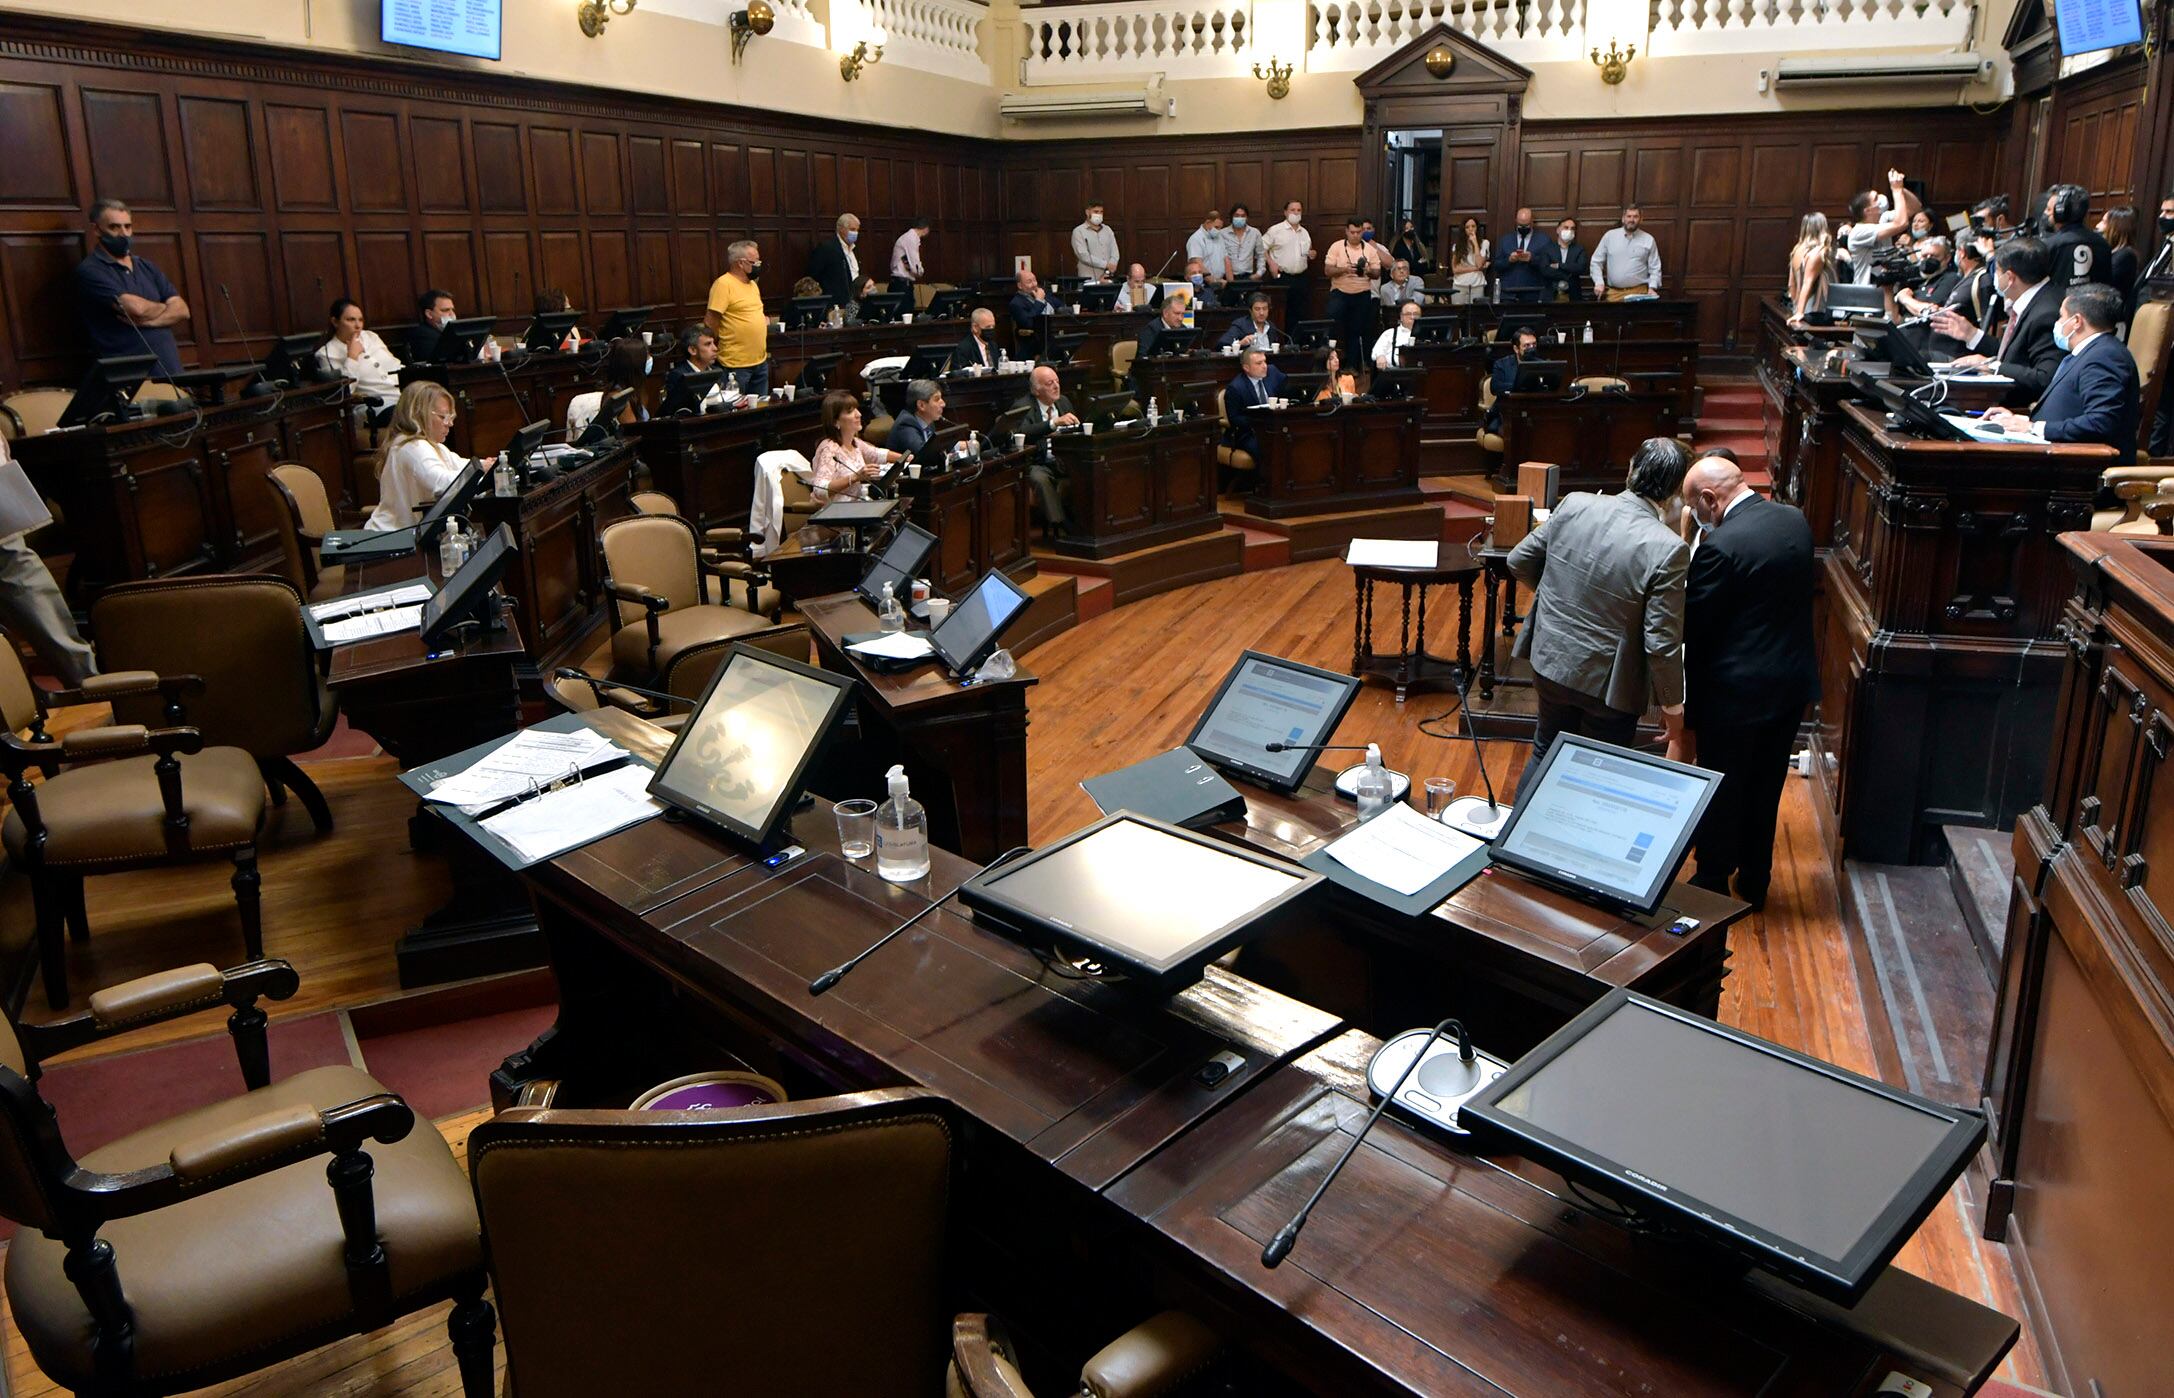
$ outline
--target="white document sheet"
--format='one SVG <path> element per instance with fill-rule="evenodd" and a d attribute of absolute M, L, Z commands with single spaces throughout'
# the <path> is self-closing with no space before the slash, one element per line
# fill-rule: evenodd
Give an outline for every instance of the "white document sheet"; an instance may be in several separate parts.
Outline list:
<path fill-rule="evenodd" d="M 533 782 L 539 785 L 565 778 L 570 768 L 586 770 L 627 754 L 606 736 L 587 728 L 571 733 L 551 733 L 530 729 L 521 731 L 466 770 L 435 783 L 425 798 L 429 801 L 481 809 L 525 793 Z"/>
<path fill-rule="evenodd" d="M 1350 566 L 1417 568 L 1433 568 L 1439 565 L 1439 541 L 1355 538 L 1350 543 L 1346 558 Z"/>
<path fill-rule="evenodd" d="M 322 625 L 321 629 L 327 641 L 335 645 L 418 630 L 421 624 L 422 606 L 406 606 L 366 612 Z"/>
<path fill-rule="evenodd" d="M 574 785 L 566 786 L 524 802 L 481 822 L 481 826 L 503 840 L 525 859 L 535 861 L 556 856 L 662 812 L 664 806 L 645 791 L 654 774 L 640 764 L 631 764 Z"/>
<path fill-rule="evenodd" d="M 1422 815 L 1400 801 L 1327 846 L 1327 854 L 1360 876 L 1409 898 L 1448 873 L 1457 863 L 1481 847 L 1481 842 Z"/>
<path fill-rule="evenodd" d="M 2042 424 L 2032 423 L 2028 430 L 1994 430 L 1980 420 L 1959 414 L 1942 414 L 1944 420 L 1967 433 L 1974 441 L 1993 444 L 2045 444 Z"/>
<path fill-rule="evenodd" d="M 902 631 L 888 634 L 877 640 L 851 644 L 846 648 L 853 654 L 874 658 L 900 661 L 930 658 L 934 653 L 927 636 L 920 634 Z"/>
<path fill-rule="evenodd" d="M 417 606 L 428 601 L 433 592 L 428 583 L 416 582 L 391 588 L 357 594 L 311 605 L 309 609 L 311 616 L 322 624 L 373 610 Z"/>

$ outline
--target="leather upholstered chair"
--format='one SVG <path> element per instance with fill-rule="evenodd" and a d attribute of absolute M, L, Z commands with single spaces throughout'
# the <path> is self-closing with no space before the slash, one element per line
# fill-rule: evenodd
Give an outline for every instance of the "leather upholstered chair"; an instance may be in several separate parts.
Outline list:
<path fill-rule="evenodd" d="M 1226 480 L 1242 473 L 1250 476 L 1257 468 L 1257 463 L 1250 453 L 1232 445 L 1219 437 L 1216 452 L 1218 464 L 1227 475 Z M 1230 425 L 1224 389 L 1215 393 L 1215 411 L 1226 436 Z"/>
<path fill-rule="evenodd" d="M 1490 431 L 1482 427 L 1477 436 L 1477 441 L 1482 451 L 1499 457 L 1504 452 L 1504 443 L 1500 430 Z M 1481 380 L 1480 407 L 1483 423 L 1496 398 L 1491 378 Z"/>
<path fill-rule="evenodd" d="M 340 597 L 346 586 L 345 564 L 320 565 L 320 548 L 323 538 L 335 528 L 335 518 L 323 480 L 307 467 L 290 464 L 274 465 L 263 479 L 273 497 L 275 525 L 279 534 L 286 575 L 310 602 Z"/>
<path fill-rule="evenodd" d="M 701 557 L 705 565 L 711 566 L 720 580 L 722 600 L 735 604 L 731 583 L 742 582 L 744 600 L 735 603 L 775 622 L 781 620 L 784 607 L 782 594 L 769 585 L 768 573 L 748 557 L 748 533 L 740 528 L 726 527 L 703 531 Z M 678 504 L 669 494 L 653 490 L 632 492 L 628 501 L 636 514 L 650 516 L 680 516 Z"/>
<path fill-rule="evenodd" d="M 936 1094 L 900 1087 L 793 1103 L 699 1112 L 555 1110 L 551 1084 L 530 1084 L 517 1107 L 477 1126 L 468 1141 L 471 1173 L 506 1341 L 508 1398 L 583 1398 L 601 1392 L 684 1394 L 717 1391 L 720 1352 L 728 1352 L 734 1393 L 1033 1398 L 985 1316 L 948 1316 L 943 1273 L 955 1130 L 947 1104 Z M 1167 1312 L 1095 1356 L 1084 1391 L 1110 1398 L 1160 1398 L 1205 1369 L 1216 1353 L 1216 1337 L 1190 1318 Z"/>
<path fill-rule="evenodd" d="M 729 587 L 723 560 L 704 561 L 693 525 L 679 516 L 634 516 L 605 525 L 599 536 L 610 606 L 612 678 L 652 687 L 679 652 L 699 644 L 721 640 L 754 641 L 779 627 L 753 611 L 729 605 L 729 597 L 712 603 L 708 579 L 718 576 L 721 591 Z"/>
<path fill-rule="evenodd" d="M 95 992 L 86 1012 L 41 1026 L 0 1024 L 0 1212 L 22 1226 L 7 1249 L 5 1284 L 16 1327 L 43 1373 L 75 1394 L 119 1398 L 182 1393 L 246 1374 L 447 1300 L 457 1301 L 449 1326 L 467 1398 L 487 1398 L 492 1388 L 494 1337 L 477 1221 L 466 1180 L 442 1137 L 370 1076 L 346 1066 L 314 1068 L 272 1084 L 261 997 L 284 1001 L 297 989 L 294 970 L 282 961 L 261 961 L 225 971 L 200 963 Z M 226 1006 L 247 1093 L 182 1113 L 76 1158 L 37 1086 L 40 1059 L 135 1028 Z"/>
<path fill-rule="evenodd" d="M 0 835 L 9 858 L 27 871 L 34 898 L 41 970 L 47 1001 L 56 1010 L 68 1004 L 65 926 L 78 941 L 88 939 L 83 882 L 91 875 L 230 856 L 246 954 L 253 959 L 263 956 L 256 849 L 266 801 L 265 785 L 254 758 L 237 747 L 206 747 L 199 730 L 185 725 L 182 697 L 202 687 L 196 676 L 124 671 L 93 676 L 78 690 L 41 691 L 30 684 L 11 639 L 0 641 L 0 711 L 8 730 L 0 735 L 0 769 L 9 779 L 9 807 Z M 43 719 L 51 707 L 156 697 L 164 701 L 167 727 L 115 724 L 74 731 L 57 740 L 44 736 Z M 42 784 L 28 780 L 33 769 L 48 773 Z"/>
<path fill-rule="evenodd" d="M 194 674 L 204 688 L 190 706 L 189 719 L 208 745 L 242 749 L 254 758 L 275 803 L 283 804 L 288 790 L 295 792 L 320 834 L 332 831 L 333 818 L 319 788 L 292 758 L 323 746 L 334 730 L 338 712 L 302 618 L 302 599 L 286 580 L 270 575 L 217 575 L 208 577 L 126 583 L 106 589 L 94 605 L 90 618 L 102 669 Z M 164 717 L 153 699 L 121 699 L 114 703 L 115 722 L 157 724 Z"/>
<path fill-rule="evenodd" d="M 61 388 L 33 388 L 17 391 L 0 401 L 0 415 L 8 419 L 11 436 L 19 439 L 39 435 L 55 428 L 74 395 L 72 390 Z"/>
<path fill-rule="evenodd" d="M 1571 387 L 1592 393 L 1613 392 L 1627 392 L 1629 388 L 1628 381 L 1620 377 L 1609 375 L 1586 375 L 1573 380 Z"/>
<path fill-rule="evenodd" d="M 1136 341 L 1120 339 L 1112 344 L 1110 351 L 1110 363 L 1112 383 L 1121 386 L 1131 383 L 1131 372 L 1138 355 L 1138 345 Z"/>
<path fill-rule="evenodd" d="M 629 497 L 629 505 L 637 515 L 676 515 L 680 513 L 677 502 L 668 494 L 657 491 L 633 491 Z"/>

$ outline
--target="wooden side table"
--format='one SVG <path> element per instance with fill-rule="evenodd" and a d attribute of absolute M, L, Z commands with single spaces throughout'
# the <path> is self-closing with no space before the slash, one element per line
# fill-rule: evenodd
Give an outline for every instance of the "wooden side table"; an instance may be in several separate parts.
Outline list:
<path fill-rule="evenodd" d="M 1409 693 L 1433 689 L 1455 689 L 1460 682 L 1467 682 L 1474 672 L 1469 634 L 1474 586 L 1482 577 L 1483 565 L 1462 545 L 1445 545 L 1436 565 L 1429 568 L 1354 566 L 1355 608 L 1354 651 L 1351 672 L 1356 677 L 1376 676 L 1394 683 L 1396 703 L 1402 704 Z M 1426 613 L 1428 588 L 1448 584 L 1456 585 L 1460 605 L 1456 660 L 1433 655 L 1426 650 Z M 1377 585 L 1396 586 L 1401 592 L 1398 649 L 1392 654 L 1380 654 L 1373 649 L 1374 590 Z"/>

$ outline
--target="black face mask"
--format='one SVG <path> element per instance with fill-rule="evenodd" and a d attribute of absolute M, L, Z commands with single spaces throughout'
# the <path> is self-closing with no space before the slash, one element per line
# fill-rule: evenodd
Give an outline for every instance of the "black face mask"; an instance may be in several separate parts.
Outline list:
<path fill-rule="evenodd" d="M 1532 225 L 1528 223 L 1520 223 L 1516 225 L 1516 229 L 1521 235 L 1528 234 L 1532 231 Z"/>
<path fill-rule="evenodd" d="M 99 242 L 102 248 L 111 256 L 117 258 L 127 257 L 130 253 L 133 239 L 128 235 L 100 235 Z"/>
<path fill-rule="evenodd" d="M 2162 215 L 2157 220 L 2158 228 L 2162 235 L 2174 235 L 2174 216 Z"/>
<path fill-rule="evenodd" d="M 758 280 L 764 267 L 760 262 L 749 266 L 746 273 L 750 282 Z"/>

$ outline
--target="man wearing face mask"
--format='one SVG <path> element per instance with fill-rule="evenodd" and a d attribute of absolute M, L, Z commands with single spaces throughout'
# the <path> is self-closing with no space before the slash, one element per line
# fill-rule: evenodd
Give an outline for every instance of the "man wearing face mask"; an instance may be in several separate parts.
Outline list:
<path fill-rule="evenodd" d="M 1591 273 L 1590 252 L 1578 240 L 1578 230 L 1575 218 L 1565 218 L 1557 225 L 1554 261 L 1548 273 L 1554 299 L 1576 301 L 1591 299 Z"/>
<path fill-rule="evenodd" d="M 1733 459 L 1709 454 L 1693 465 L 1682 483 L 1682 500 L 1701 533 L 1688 569 L 1684 606 L 1683 655 L 1687 723 L 1698 764 L 1724 777 L 1695 832 L 1696 868 L 1689 882 L 1726 895 L 1733 875 L 1736 894 L 1756 910 L 1762 907 L 1770 884 L 1778 807 L 1799 721 L 1819 692 L 1812 617 L 1815 563 L 1810 529 L 1800 511 L 1751 491 Z"/>
<path fill-rule="evenodd" d="M 1948 242 L 1944 238 L 1933 235 L 1915 244 L 1917 270 L 1923 280 L 1917 288 L 1887 289 L 1892 302 L 1889 313 L 1891 319 L 1930 313 L 1946 306 L 1960 279 L 1959 275 L 1950 265 Z M 1928 337 L 1930 332 L 1921 329 L 1912 333 Z"/>
<path fill-rule="evenodd" d="M 1229 275 L 1235 279 L 1259 279 L 1265 269 L 1265 254 L 1261 232 L 1253 226 L 1248 207 L 1241 203 L 1232 205 L 1229 225 L 1224 231 L 1227 248 Z"/>
<path fill-rule="evenodd" d="M 2005 406 L 2026 411 L 2041 397 L 2065 354 L 2054 339 L 2054 324 L 2060 317 L 2058 295 L 2046 291 L 2048 260 L 2044 245 L 2033 238 L 2014 238 L 2001 247 L 1995 259 L 1994 285 L 2005 305 L 2005 318 L 1997 333 L 1972 323 L 1954 310 L 1936 312 L 1931 323 L 1935 332 L 1956 339 L 1973 352 L 1952 361 L 1958 371 L 1980 369 L 2012 379 L 2014 384 L 2004 397 Z"/>
<path fill-rule="evenodd" d="M 2046 441 L 2057 443 L 2098 443 L 2111 446 L 2120 454 L 2118 464 L 2133 465 L 2140 423 L 2140 380 L 2135 358 L 2113 334 L 2124 308 L 2119 292 L 2108 285 L 2093 283 L 2072 286 L 2061 304 L 2053 335 L 2064 356 L 2030 418 L 2003 409 L 1989 410 L 1984 419 L 2017 433 L 2032 431 L 2033 422 Z"/>
<path fill-rule="evenodd" d="M 739 240 L 727 247 L 727 271 L 715 280 L 709 293 L 704 323 L 717 338 L 719 349 L 718 361 L 742 393 L 763 396 L 769 392 L 769 369 L 767 349 L 768 323 L 756 282 L 762 270 L 758 246 L 753 240 Z"/>
<path fill-rule="evenodd" d="M 1998 299 L 1993 289 L 1988 261 L 1974 242 L 1966 239 L 1954 249 L 1956 255 L 1952 267 L 1917 291 L 1903 291 L 1897 295 L 1898 305 L 1909 314 L 1916 315 L 1946 309 L 1955 311 L 1973 324 L 1989 324 L 1989 316 L 1997 315 Z M 1967 345 L 1936 331 L 1928 335 L 1924 348 L 1928 359 L 1949 359 L 1968 352 Z M 1945 256 L 1945 240 L 1936 238 L 1927 242 L 1927 249 L 1938 247 Z"/>
<path fill-rule="evenodd" d="M 89 214 L 94 246 L 76 270 L 75 285 L 85 333 L 98 357 L 154 355 L 163 373 L 179 373 L 181 368 L 173 327 L 189 322 L 191 309 L 162 272 L 146 258 L 133 251 L 131 210 L 119 200 L 99 199 Z"/>
<path fill-rule="evenodd" d="M 1281 370 L 1268 363 L 1266 353 L 1251 348 L 1241 357 L 1241 371 L 1224 390 L 1224 407 L 1228 425 L 1225 438 L 1233 448 L 1251 454 L 1257 454 L 1257 439 L 1251 413 L 1272 399 L 1284 395 L 1287 378 Z"/>
<path fill-rule="evenodd" d="M 1499 282 L 1501 301 L 1538 302 L 1551 286 L 1551 268 L 1556 259 L 1555 240 L 1535 229 L 1533 211 L 1529 208 L 1519 208 L 1515 215 L 1515 225 L 1497 250 L 1501 271 Z"/>
<path fill-rule="evenodd" d="M 834 238 L 817 245 L 810 255 L 807 275 L 818 282 L 833 304 L 850 315 L 852 306 L 857 303 L 864 281 L 856 251 L 860 230 L 860 219 L 847 212 L 836 220 Z"/>
<path fill-rule="evenodd" d="M 1537 331 L 1531 325 L 1521 325 L 1516 329 L 1513 354 L 1497 358 L 1491 367 L 1490 380 L 1493 397 L 1483 421 L 1483 432 L 1500 433 L 1502 419 L 1501 396 L 1514 390 L 1520 363 L 1530 358 L 1538 343 Z"/>
<path fill-rule="evenodd" d="M 2144 273 L 2142 280 L 2147 281 L 2154 276 L 2163 274 L 2174 267 L 2174 197 L 2161 200 L 2156 225 L 2161 246 Z"/>
<path fill-rule="evenodd" d="M 409 334 L 406 346 L 407 360 L 416 363 L 444 362 L 445 354 L 441 344 L 444 332 L 459 316 L 454 298 L 443 290 L 432 289 L 424 292 L 417 300 L 418 324 Z M 472 357 L 483 362 L 497 362 L 501 352 L 495 339 L 486 336 Z"/>
<path fill-rule="evenodd" d="M 1188 236 L 1185 249 L 1189 261 L 1198 261 L 1207 285 L 1220 287 L 1230 279 L 1230 245 L 1223 228 L 1222 213 L 1210 208 L 1197 229 Z"/>
<path fill-rule="evenodd" d="M 1104 207 L 1099 200 L 1086 205 L 1084 220 L 1072 230 L 1070 244 L 1077 266 L 1077 276 L 1093 281 L 1107 281 L 1116 273 L 1120 265 L 1118 243 L 1113 230 L 1106 225 Z"/>

